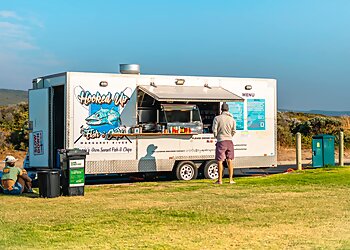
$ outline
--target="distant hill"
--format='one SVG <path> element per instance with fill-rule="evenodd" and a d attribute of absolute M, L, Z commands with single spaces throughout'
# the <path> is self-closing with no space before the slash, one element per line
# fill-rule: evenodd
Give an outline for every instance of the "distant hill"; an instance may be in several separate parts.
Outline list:
<path fill-rule="evenodd" d="M 334 116 L 350 116 L 350 111 L 331 111 L 315 110 L 312 110 L 308 111 L 304 111 L 304 113 L 321 114 L 321 115 Z"/>
<path fill-rule="evenodd" d="M 21 102 L 28 102 L 28 91 L 18 90 L 0 89 L 0 106 L 4 106 L 13 104 L 17 104 Z"/>
<path fill-rule="evenodd" d="M 279 111 L 286 112 L 295 112 L 299 113 L 316 114 L 328 116 L 350 116 L 350 111 L 332 111 L 316 110 L 302 111 L 298 110 L 298 111 L 295 110 L 279 109 Z"/>

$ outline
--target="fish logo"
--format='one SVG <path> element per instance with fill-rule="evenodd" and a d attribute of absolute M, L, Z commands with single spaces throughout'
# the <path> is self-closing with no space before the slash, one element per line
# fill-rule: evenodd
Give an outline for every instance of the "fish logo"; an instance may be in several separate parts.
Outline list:
<path fill-rule="evenodd" d="M 114 110 L 114 108 L 110 109 L 106 109 L 101 107 L 98 111 L 90 115 L 90 116 L 85 119 L 87 125 L 92 126 L 98 126 L 107 124 L 112 125 L 113 125 L 116 123 L 121 123 L 120 115 L 118 111 Z"/>

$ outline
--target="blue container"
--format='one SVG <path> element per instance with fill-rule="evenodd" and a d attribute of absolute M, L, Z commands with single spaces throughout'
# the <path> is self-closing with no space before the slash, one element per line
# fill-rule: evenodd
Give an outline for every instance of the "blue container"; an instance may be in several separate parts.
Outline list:
<path fill-rule="evenodd" d="M 319 135 L 313 136 L 312 141 L 312 166 L 315 167 L 322 167 L 326 165 L 335 165 L 334 146 L 334 141 L 335 137 L 333 135 L 321 134 L 323 135 Z"/>

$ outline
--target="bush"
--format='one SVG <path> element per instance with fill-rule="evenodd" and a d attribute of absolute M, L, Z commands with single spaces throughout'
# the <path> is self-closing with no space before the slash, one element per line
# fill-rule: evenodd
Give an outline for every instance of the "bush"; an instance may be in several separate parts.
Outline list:
<path fill-rule="evenodd" d="M 284 115 L 286 114 L 282 112 L 278 112 L 277 117 L 278 122 L 277 123 L 277 135 L 278 147 L 289 147 L 293 145 L 294 145 L 295 139 L 291 133 L 289 125 L 291 121 L 288 116 Z"/>
<path fill-rule="evenodd" d="M 0 137 L 1 135 L 0 149 L 7 149 L 26 150 L 28 146 L 28 132 L 27 128 L 28 114 L 28 103 L 19 103 L 21 104 L 0 107 Z"/>
<path fill-rule="evenodd" d="M 286 147 L 295 146 L 295 137 L 298 132 L 302 134 L 302 141 L 303 147 L 311 148 L 312 136 L 320 134 L 330 134 L 335 136 L 336 143 L 338 143 L 338 134 L 340 130 L 344 130 L 344 144 L 347 149 L 350 145 L 350 135 L 348 127 L 349 123 L 348 118 L 340 117 L 329 117 L 320 115 L 296 113 L 290 112 L 278 112 L 277 118 L 278 130 L 278 140 L 279 146 Z"/>

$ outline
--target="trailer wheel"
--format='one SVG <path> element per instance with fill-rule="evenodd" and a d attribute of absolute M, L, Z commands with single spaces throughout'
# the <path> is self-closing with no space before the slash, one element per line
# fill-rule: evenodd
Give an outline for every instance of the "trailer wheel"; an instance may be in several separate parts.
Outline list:
<path fill-rule="evenodd" d="M 203 170 L 204 177 L 207 179 L 217 179 L 218 177 L 218 166 L 216 161 L 214 160 L 210 160 L 205 163 Z"/>
<path fill-rule="evenodd" d="M 178 180 L 189 180 L 196 179 L 198 174 L 198 170 L 195 165 L 192 161 L 183 161 L 179 163 L 176 168 L 176 176 Z"/>

